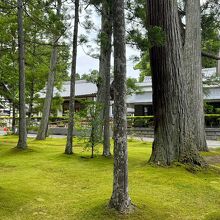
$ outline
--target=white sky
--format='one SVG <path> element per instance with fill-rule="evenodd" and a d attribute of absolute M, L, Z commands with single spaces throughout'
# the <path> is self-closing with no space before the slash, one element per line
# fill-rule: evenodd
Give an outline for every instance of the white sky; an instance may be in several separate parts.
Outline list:
<path fill-rule="evenodd" d="M 86 46 L 80 46 L 78 47 L 77 64 L 77 73 L 81 74 L 86 73 L 88 74 L 90 71 L 95 69 L 98 70 L 99 68 L 99 60 L 97 59 L 95 59 L 85 53 L 85 51 L 88 52 Z M 137 50 L 127 46 L 127 51 L 126 49 L 127 55 L 127 76 L 130 77 L 138 78 L 139 74 L 139 72 L 138 70 L 134 70 L 133 68 L 135 64 L 129 58 L 132 56 L 139 56 L 140 54 L 141 53 Z M 92 15 L 93 22 L 95 23 L 96 27 L 96 28 L 100 28 L 100 25 L 101 19 L 95 12 L 93 17 Z M 97 33 L 98 32 L 94 31 L 90 34 L 90 40 L 93 39 L 95 39 L 97 35 Z M 81 34 L 85 34 L 85 31 L 80 24 L 79 29 L 79 35 Z M 83 22 L 82 19 L 84 17 L 83 14 L 85 13 L 82 13 L 80 17 L 81 17 L 81 23 Z M 92 43 L 92 47 L 97 47 L 95 43 Z M 113 65 L 113 57 L 112 59 L 112 67 Z M 99 52 L 98 50 L 97 53 Z"/>
<path fill-rule="evenodd" d="M 78 50 L 77 67 L 77 73 L 81 74 L 90 72 L 90 70 L 97 69 L 98 71 L 99 65 L 99 60 L 97 59 L 95 59 L 85 54 L 82 48 L 80 46 Z M 131 48 L 129 47 L 127 47 L 127 74 L 129 77 L 133 77 L 137 78 L 139 75 L 139 71 L 133 69 L 134 63 L 131 61 L 129 61 L 129 57 L 133 55 L 139 55 L 139 51 Z"/>

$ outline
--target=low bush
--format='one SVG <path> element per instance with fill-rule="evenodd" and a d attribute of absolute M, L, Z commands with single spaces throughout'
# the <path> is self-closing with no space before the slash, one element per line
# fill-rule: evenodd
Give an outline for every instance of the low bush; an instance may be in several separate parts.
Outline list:
<path fill-rule="evenodd" d="M 153 127 L 154 125 L 154 116 L 129 116 L 128 118 L 127 116 L 128 126 L 129 127 Z"/>
<path fill-rule="evenodd" d="M 150 115 L 152 116 L 128 116 L 127 119 L 128 123 L 128 127 L 153 127 L 154 125 L 154 116 Z M 206 127 L 214 127 L 212 128 L 220 127 L 220 114 L 205 114 L 205 121 Z M 68 116 L 60 116 L 58 117 L 52 116 L 49 118 L 50 124 L 58 125 L 59 126 L 63 126 L 67 125 L 68 121 Z M 6 116 L 0 116 L 0 126 L 6 126 L 7 123 L 6 122 L 7 120 L 12 119 L 12 117 Z M 38 124 L 41 118 L 42 117 L 32 117 L 32 121 L 36 122 L 34 123 L 37 124 Z M 81 121 L 81 123 L 86 123 L 86 121 Z M 16 118 L 17 120 L 19 119 L 17 118 Z"/>
<path fill-rule="evenodd" d="M 220 114 L 206 114 L 205 117 L 205 121 L 206 127 L 220 127 Z"/>

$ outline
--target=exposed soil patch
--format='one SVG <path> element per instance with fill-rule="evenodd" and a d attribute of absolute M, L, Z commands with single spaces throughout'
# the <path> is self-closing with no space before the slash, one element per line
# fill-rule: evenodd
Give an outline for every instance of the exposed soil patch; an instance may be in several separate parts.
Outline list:
<path fill-rule="evenodd" d="M 215 155 L 217 156 L 208 156 L 204 157 L 206 161 L 210 164 L 220 164 L 220 155 Z"/>

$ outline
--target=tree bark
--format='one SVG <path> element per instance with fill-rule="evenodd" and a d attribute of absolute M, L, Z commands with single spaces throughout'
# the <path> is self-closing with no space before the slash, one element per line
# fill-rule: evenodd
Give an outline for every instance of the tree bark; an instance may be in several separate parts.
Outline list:
<path fill-rule="evenodd" d="M 16 132 L 16 111 L 15 113 L 16 109 L 15 102 L 13 99 L 12 106 L 12 134 L 15 134 Z"/>
<path fill-rule="evenodd" d="M 25 96 L 25 74 L 24 55 L 24 41 L 23 22 L 23 4 L 22 0 L 18 0 L 17 2 L 18 10 L 18 41 L 19 61 L 19 139 L 17 144 L 17 148 L 22 149 L 26 149 L 27 147 L 27 140 L 26 121 L 26 115 Z"/>
<path fill-rule="evenodd" d="M 129 211 L 131 207 L 131 202 L 130 198 L 128 194 L 128 163 L 127 140 L 127 136 L 126 131 L 127 131 L 126 108 L 126 59 L 125 36 L 125 29 L 124 6 L 124 1 L 120 0 L 113 0 L 113 25 L 114 47 L 114 78 L 115 82 L 114 89 L 114 98 L 115 103 L 114 114 L 114 168 L 113 187 L 113 191 L 109 206 L 122 213 Z"/>
<path fill-rule="evenodd" d="M 68 126 L 67 141 L 65 150 L 65 154 L 73 154 L 73 139 L 72 141 L 73 135 L 74 122 L 75 102 L 75 87 L 76 69 L 77 51 L 77 46 L 78 32 L 79 14 L 79 0 L 75 0 L 75 19 L 74 23 L 73 40 L 72 62 L 71 71 L 71 76 L 70 93 L 69 112 L 69 119 Z"/>
<path fill-rule="evenodd" d="M 161 34 L 165 34 L 165 41 L 163 46 L 153 44 L 153 46 L 150 50 L 150 54 L 152 73 L 153 95 L 153 102 L 155 118 L 155 136 L 153 144 L 152 154 L 150 158 L 150 162 L 160 165 L 169 165 L 175 162 L 186 163 L 196 165 L 204 165 L 204 161 L 199 155 L 192 131 L 191 122 L 192 121 L 191 112 L 189 107 L 190 101 L 188 93 L 187 78 L 184 71 L 183 60 L 183 51 L 179 23 L 177 5 L 176 0 L 147 0 L 149 20 L 150 28 L 159 27 L 161 28 Z"/>
<path fill-rule="evenodd" d="M 50 65 L 50 71 L 48 75 L 47 87 L 46 92 L 46 96 L 44 102 L 43 110 L 39 128 L 36 139 L 38 140 L 42 140 L 46 139 L 47 132 L 48 128 L 49 119 L 51 106 L 53 95 L 53 91 L 55 79 L 56 70 L 57 58 L 58 54 L 57 53 L 58 41 L 60 37 L 61 36 L 54 36 L 53 45 L 51 56 Z M 57 16 L 60 16 L 62 3 L 61 0 L 57 0 L 58 4 L 57 5 Z"/>
<path fill-rule="evenodd" d="M 36 69 L 33 65 L 31 76 L 30 94 L 29 106 L 28 113 L 28 126 L 32 125 L 31 124 L 31 119 L 33 111 L 34 93 L 35 95 L 35 80 L 34 76 Z M 36 42 L 35 44 L 37 35 L 38 34 L 34 33 L 34 37 L 33 50 L 33 55 L 35 58 L 36 54 Z M 36 26 L 35 27 L 36 29 Z"/>
<path fill-rule="evenodd" d="M 201 151 L 208 151 L 206 140 L 205 127 L 204 115 L 203 90 L 202 73 L 201 50 L 201 23 L 200 4 L 200 0 L 196 0 L 192 1 L 188 0 L 186 2 L 186 28 L 185 32 L 184 55 L 184 64 L 186 72 L 186 75 L 188 75 L 188 81 L 189 89 L 188 94 L 190 94 L 191 100 L 190 106 L 192 114 L 192 124 L 194 135 L 195 140 L 197 148 Z"/>
<path fill-rule="evenodd" d="M 28 125 L 32 124 L 31 123 L 31 120 L 33 109 L 34 93 L 34 81 L 33 77 L 31 83 L 30 98 L 29 104 L 28 115 Z"/>
<path fill-rule="evenodd" d="M 111 155 L 110 150 L 110 81 L 111 61 L 112 39 L 112 6 L 110 1 L 107 0 L 102 2 L 102 16 L 101 39 L 100 57 L 99 66 L 99 83 L 97 97 L 97 103 L 101 105 L 102 109 L 100 112 L 99 119 L 98 119 L 100 123 L 97 123 L 99 128 L 96 129 L 101 139 L 103 133 L 103 156 L 107 157 Z"/>
<path fill-rule="evenodd" d="M 219 77 L 220 77 L 220 50 L 219 48 L 218 56 L 219 58 L 217 62 L 217 71 L 216 76 Z"/>

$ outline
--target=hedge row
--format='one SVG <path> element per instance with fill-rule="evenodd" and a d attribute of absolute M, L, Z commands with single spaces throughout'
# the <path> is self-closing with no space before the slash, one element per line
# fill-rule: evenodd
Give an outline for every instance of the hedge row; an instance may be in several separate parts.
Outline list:
<path fill-rule="evenodd" d="M 150 127 L 154 126 L 154 116 L 129 116 L 127 117 L 128 123 L 128 127 Z"/>
<path fill-rule="evenodd" d="M 68 119 L 68 116 L 58 116 L 60 117 L 54 116 L 50 116 L 50 118 L 49 116 L 50 120 L 59 120 Z M 0 119 L 11 119 L 14 117 L 10 116 L 0 116 Z M 42 118 L 38 116 L 35 116 L 30 119 L 36 119 L 40 120 Z M 15 118 L 18 119 L 18 117 Z"/>
<path fill-rule="evenodd" d="M 131 127 L 133 126 L 138 127 L 150 127 L 154 126 L 154 116 L 129 116 L 127 117 L 128 121 L 128 126 Z M 207 127 L 220 127 L 220 114 L 205 114 L 205 122 Z M 50 122 L 53 123 L 57 123 L 61 122 L 63 123 L 67 123 L 68 119 L 68 116 L 62 116 L 58 117 L 52 116 L 50 118 Z M 0 116 L 0 120 L 8 119 L 12 119 L 12 117 L 8 116 Z M 32 120 L 40 121 L 41 117 L 32 117 Z M 17 117 L 16 119 L 18 119 Z"/>
<path fill-rule="evenodd" d="M 152 127 L 154 124 L 154 116 L 129 116 L 128 119 L 128 125 L 129 127 L 133 126 L 138 127 Z M 220 114 L 205 114 L 205 121 L 206 127 L 220 127 Z"/>
<path fill-rule="evenodd" d="M 220 127 L 220 114 L 206 114 L 205 117 L 205 121 L 206 127 Z"/>

